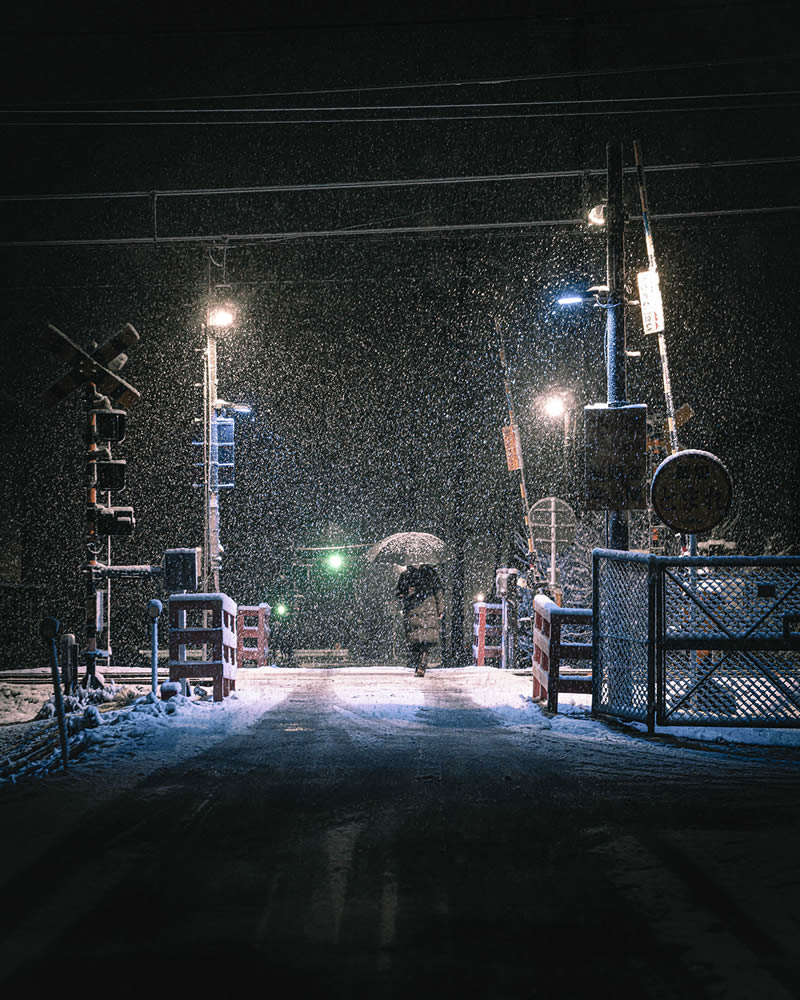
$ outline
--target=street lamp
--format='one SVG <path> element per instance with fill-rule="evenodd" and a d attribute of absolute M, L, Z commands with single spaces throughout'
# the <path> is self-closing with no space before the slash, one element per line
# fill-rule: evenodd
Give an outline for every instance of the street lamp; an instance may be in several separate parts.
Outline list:
<path fill-rule="evenodd" d="M 539 406 L 547 418 L 554 421 L 563 419 L 563 458 L 565 470 L 567 468 L 570 437 L 570 426 L 575 403 L 574 395 L 570 389 L 557 388 L 551 390 L 538 398 Z"/>
<path fill-rule="evenodd" d="M 245 404 L 229 402 L 219 397 L 217 391 L 217 341 L 222 334 L 234 326 L 236 319 L 236 309 L 229 303 L 216 302 L 208 306 L 204 327 L 206 344 L 204 354 L 203 412 L 204 522 L 203 561 L 202 574 L 204 591 L 212 582 L 214 593 L 220 590 L 220 565 L 223 550 L 219 533 L 219 488 L 233 486 L 232 478 L 220 477 L 220 467 L 233 473 L 233 421 L 224 414 L 229 409 L 236 413 L 250 413 L 250 407 Z"/>
<path fill-rule="evenodd" d="M 607 402 L 585 407 L 586 504 L 608 512 L 606 538 L 607 547 L 626 550 L 629 544 L 628 511 L 642 508 L 646 502 L 646 405 L 629 403 L 627 399 L 626 366 L 624 237 L 625 215 L 623 192 L 623 160 L 621 144 L 607 143 L 607 195 L 602 213 L 594 212 L 594 224 L 604 221 L 606 232 L 606 284 L 588 290 L 595 293 L 595 304 L 604 309 L 606 317 L 605 348 Z M 588 301 L 587 296 L 573 296 L 559 299 L 560 304 L 576 304 Z"/>
<path fill-rule="evenodd" d="M 235 321 L 235 311 L 230 305 L 217 305 L 209 307 L 207 321 L 207 327 L 215 330 L 226 329 L 232 326 Z"/>
<path fill-rule="evenodd" d="M 555 418 L 561 417 L 565 413 L 566 407 L 563 395 L 559 394 L 555 394 L 547 397 L 543 403 L 543 407 L 548 417 Z"/>

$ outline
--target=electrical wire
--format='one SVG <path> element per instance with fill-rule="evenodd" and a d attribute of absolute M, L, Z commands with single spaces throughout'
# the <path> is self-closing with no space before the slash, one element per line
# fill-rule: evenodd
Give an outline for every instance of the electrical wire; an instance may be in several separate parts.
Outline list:
<path fill-rule="evenodd" d="M 522 75 L 475 78 L 450 81 L 436 81 L 296 90 L 264 91 L 226 95 L 196 95 L 188 97 L 137 98 L 142 103 L 171 103 L 198 100 L 235 100 L 344 94 L 376 93 L 409 90 L 502 86 L 519 83 L 582 79 L 683 71 L 698 69 L 712 70 L 725 67 L 793 62 L 800 60 L 800 53 L 793 53 L 783 56 L 775 55 L 669 64 L 664 65 L 648 64 L 630 67 L 620 67 Z M 107 103 L 107 98 L 82 103 Z M 134 99 L 125 99 L 127 104 Z"/>
<path fill-rule="evenodd" d="M 360 114 L 375 111 L 446 110 L 512 107 L 526 107 L 581 106 L 603 104 L 639 104 L 650 102 L 736 99 L 798 96 L 800 90 L 779 90 L 775 91 L 752 91 L 705 94 L 684 94 L 661 96 L 591 98 L 418 104 L 306 106 L 276 107 L 210 107 L 170 109 L 104 108 L 38 108 L 0 107 L 0 114 L 17 115 L 108 115 L 112 114 L 138 115 L 153 114 L 167 116 L 197 114 L 294 113 L 301 112 L 312 113 L 355 112 Z"/>
<path fill-rule="evenodd" d="M 604 117 L 649 114 L 673 114 L 745 111 L 782 111 L 800 106 L 799 102 L 781 102 L 777 104 L 771 103 L 735 104 L 664 108 L 652 108 L 597 110 L 531 112 L 495 114 L 491 113 L 451 115 L 447 114 L 421 115 L 403 115 L 372 117 L 322 118 L 302 118 L 214 119 L 125 121 L 26 121 L 0 122 L 0 126 L 17 128 L 34 127 L 40 128 L 53 127 L 61 128 L 76 127 L 110 128 L 228 126 L 305 125 L 346 125 L 437 122 L 468 122 L 481 121 L 576 118 L 583 117 Z"/>
<path fill-rule="evenodd" d="M 585 219 L 520 220 L 503 222 L 452 224 L 425 226 L 353 228 L 296 231 L 281 233 L 215 234 L 200 235 L 123 237 L 76 239 L 0 241 L 0 248 L 22 248 L 72 246 L 76 247 L 137 245 L 164 246 L 186 244 L 222 244 L 228 246 L 271 242 L 276 243 L 307 239 L 364 236 L 422 235 L 439 233 L 490 232 L 559 227 L 586 226 Z M 783 205 L 741 209 L 717 210 L 656 214 L 651 217 L 657 220 L 676 220 L 715 217 L 726 217 L 800 211 L 800 205 Z"/>
<path fill-rule="evenodd" d="M 563 179 L 571 179 L 606 175 L 606 168 L 582 169 L 512 173 L 356 181 L 305 183 L 213 188 L 160 189 L 143 191 L 0 195 L 0 202 L 26 202 L 72 200 L 114 200 L 119 199 L 223 196 L 297 192 L 357 190 L 457 185 Z M 789 164 L 800 162 L 799 156 L 789 156 L 665 164 L 658 164 L 648 167 L 648 173 Z M 624 173 L 636 174 L 636 167 L 624 168 Z"/>

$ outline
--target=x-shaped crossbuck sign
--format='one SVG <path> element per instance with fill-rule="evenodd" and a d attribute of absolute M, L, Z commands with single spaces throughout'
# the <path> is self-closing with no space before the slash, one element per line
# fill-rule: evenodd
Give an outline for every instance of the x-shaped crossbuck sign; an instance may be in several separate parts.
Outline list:
<path fill-rule="evenodd" d="M 70 369 L 42 393 L 41 400 L 44 406 L 53 407 L 76 389 L 85 384 L 94 383 L 98 391 L 124 408 L 130 408 L 139 401 L 141 393 L 108 367 L 118 360 L 118 367 L 122 367 L 126 358 L 119 357 L 139 343 L 140 337 L 132 324 L 126 324 L 110 339 L 90 352 L 77 345 L 67 335 L 49 323 L 45 341 L 46 345 L 56 358 L 72 362 Z"/>

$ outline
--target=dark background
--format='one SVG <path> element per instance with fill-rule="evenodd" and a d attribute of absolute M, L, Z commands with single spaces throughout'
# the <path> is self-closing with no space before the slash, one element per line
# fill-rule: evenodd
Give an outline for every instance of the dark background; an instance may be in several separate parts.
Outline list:
<path fill-rule="evenodd" d="M 105 339 L 129 321 L 142 337 L 122 375 L 143 392 L 116 456 L 128 459 L 128 486 L 115 502 L 135 506 L 137 534 L 113 545 L 116 563 L 158 562 L 165 547 L 199 545 L 202 535 L 201 495 L 193 487 L 192 419 L 200 414 L 202 323 L 209 287 L 222 282 L 240 310 L 238 326 L 220 345 L 219 394 L 253 405 L 252 417 L 237 418 L 237 486 L 222 497 L 223 585 L 241 604 L 275 599 L 293 546 L 370 542 L 399 529 L 432 530 L 449 539 L 487 537 L 501 558 L 521 517 L 516 481 L 506 470 L 500 428 L 507 418 L 495 326 L 505 333 L 531 499 L 556 493 L 580 510 L 580 456 L 564 470 L 558 431 L 538 418 L 534 400 L 555 384 L 570 387 L 579 406 L 605 399 L 601 311 L 558 309 L 557 294 L 605 281 L 605 235 L 576 222 L 604 196 L 606 143 L 622 142 L 628 167 L 638 138 L 648 166 L 789 157 L 800 154 L 797 103 L 796 64 L 790 3 L 682 3 L 643 12 L 637 3 L 597 7 L 497 4 L 406 4 L 389 14 L 364 3 L 251 9 L 91 5 L 55 14 L 33 5 L 10 15 L 2 42 L 2 243 L 2 543 L 7 584 L 4 627 L 19 636 L 21 596 L 34 594 L 31 613 L 53 613 L 81 632 L 82 492 L 81 402 L 77 394 L 48 412 L 37 395 L 64 370 L 40 345 L 48 321 L 81 343 Z M 648 184 L 676 403 L 689 403 L 696 415 L 681 431 L 681 444 L 713 451 L 729 466 L 737 489 L 732 516 L 713 533 L 736 540 L 740 552 L 797 551 L 798 408 L 797 163 L 650 172 Z M 502 183 L 160 199 L 158 241 L 153 241 L 149 199 L 16 201 L 8 196 L 187 189 L 518 173 L 578 170 L 583 176 Z M 629 398 L 664 413 L 657 347 L 628 309 L 628 346 L 643 353 L 629 364 Z M 132 582 L 114 589 L 119 656 L 144 643 L 141 606 L 151 589 Z M 647 262 L 634 177 L 626 175 L 626 258 L 630 291 Z M 302 237 L 272 234 L 424 226 L 426 232 Z M 564 220 L 510 229 L 456 230 L 435 227 Z M 387 106 L 470 103 L 482 108 L 386 110 Z M 488 108 L 487 102 L 576 102 L 614 100 Z M 460 87 L 372 88 L 458 81 Z M 252 110 L 314 107 L 338 112 Z"/>

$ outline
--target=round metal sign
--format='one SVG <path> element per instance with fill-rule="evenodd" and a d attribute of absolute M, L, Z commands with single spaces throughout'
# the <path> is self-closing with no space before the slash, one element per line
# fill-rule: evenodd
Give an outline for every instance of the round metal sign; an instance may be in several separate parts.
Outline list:
<path fill-rule="evenodd" d="M 565 501 L 554 497 L 540 499 L 530 507 L 530 522 L 535 543 L 542 545 L 551 545 L 555 539 L 556 551 L 560 552 L 573 543 L 575 537 L 576 519 L 574 511 Z"/>
<path fill-rule="evenodd" d="M 670 456 L 659 465 L 654 475 L 651 488 L 652 504 L 659 518 L 672 529 L 681 533 L 694 534 L 709 530 L 725 518 L 731 507 L 733 488 L 730 474 L 722 462 L 711 453 L 699 450 L 685 450 Z"/>

